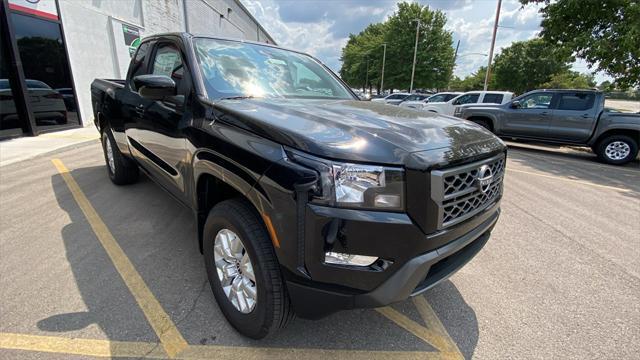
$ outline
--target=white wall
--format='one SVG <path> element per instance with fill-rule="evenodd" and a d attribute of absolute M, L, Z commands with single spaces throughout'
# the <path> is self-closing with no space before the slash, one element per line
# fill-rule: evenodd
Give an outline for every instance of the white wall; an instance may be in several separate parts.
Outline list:
<path fill-rule="evenodd" d="M 188 22 L 190 32 L 195 33 L 257 41 L 270 41 L 267 34 L 260 30 L 257 23 L 233 0 L 59 0 L 60 14 L 63 24 L 68 52 L 79 104 L 80 115 L 85 126 L 91 125 L 93 121 L 90 87 L 91 82 L 96 78 L 125 78 L 129 60 L 127 47 L 124 43 L 121 27 L 122 23 L 139 28 L 142 37 L 163 32 L 178 32 L 185 31 Z M 184 21 L 185 1 L 188 21 Z"/>

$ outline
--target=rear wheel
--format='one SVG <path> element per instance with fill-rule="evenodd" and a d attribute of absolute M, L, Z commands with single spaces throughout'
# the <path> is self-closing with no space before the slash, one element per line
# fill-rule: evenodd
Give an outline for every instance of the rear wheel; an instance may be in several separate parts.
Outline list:
<path fill-rule="evenodd" d="M 116 144 L 112 133 L 110 127 L 105 127 L 102 133 L 102 144 L 109 177 L 114 184 L 121 185 L 134 183 L 138 180 L 139 174 L 139 170 L 136 163 L 124 156 L 120 151 Z"/>
<path fill-rule="evenodd" d="M 210 211 L 204 228 L 203 239 L 203 249 L 206 269 L 212 290 L 219 306 L 229 323 L 240 333 L 251 338 L 260 339 L 284 327 L 293 316 L 292 310 L 276 256 L 263 223 L 250 204 L 242 200 L 235 199 L 221 202 Z"/>
<path fill-rule="evenodd" d="M 613 135 L 605 138 L 599 142 L 595 152 L 601 160 L 609 164 L 620 165 L 627 163 L 635 159 L 638 154 L 638 142 L 631 137 L 626 135 Z"/>

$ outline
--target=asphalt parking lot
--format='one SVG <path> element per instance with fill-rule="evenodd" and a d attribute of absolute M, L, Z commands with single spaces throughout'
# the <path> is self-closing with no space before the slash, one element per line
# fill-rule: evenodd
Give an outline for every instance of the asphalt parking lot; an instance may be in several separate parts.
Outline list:
<path fill-rule="evenodd" d="M 316 322 L 297 319 L 276 336 L 259 342 L 240 337 L 226 322 L 215 303 L 195 238 L 193 215 L 144 176 L 138 184 L 117 188 L 108 180 L 98 141 L 93 142 L 0 168 L 0 359 L 58 359 L 102 357 L 149 358 L 277 359 L 300 358 L 398 359 L 501 358 L 636 358 L 640 352 L 640 168 L 638 160 L 622 168 L 599 164 L 591 153 L 571 149 L 511 143 L 501 217 L 488 244 L 477 257 L 452 278 L 420 296 L 386 308 L 342 312 Z"/>

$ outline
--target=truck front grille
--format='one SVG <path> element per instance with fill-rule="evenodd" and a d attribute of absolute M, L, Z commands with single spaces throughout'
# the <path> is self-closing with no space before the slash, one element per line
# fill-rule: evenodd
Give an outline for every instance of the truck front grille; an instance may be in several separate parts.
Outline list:
<path fill-rule="evenodd" d="M 480 212 L 498 200 L 501 194 L 505 167 L 505 158 L 504 153 L 491 158 L 458 167 L 442 170 L 432 171 L 431 176 L 431 197 L 438 207 L 438 222 L 437 226 L 439 230 L 454 225 L 467 219 Z"/>

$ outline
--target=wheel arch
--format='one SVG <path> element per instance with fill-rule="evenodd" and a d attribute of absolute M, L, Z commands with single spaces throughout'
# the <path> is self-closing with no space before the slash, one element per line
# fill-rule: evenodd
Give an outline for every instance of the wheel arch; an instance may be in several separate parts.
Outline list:
<path fill-rule="evenodd" d="M 473 115 L 466 119 L 467 120 L 474 122 L 479 121 L 485 121 L 489 124 L 491 132 L 495 132 L 496 129 L 495 124 L 495 119 L 492 117 L 484 114 L 480 114 L 478 115 Z"/>
<path fill-rule="evenodd" d="M 640 129 L 618 128 L 613 128 L 615 129 L 610 129 L 598 135 L 593 142 L 593 146 L 595 147 L 599 146 L 601 142 L 608 137 L 616 135 L 623 135 L 631 137 L 632 139 L 636 141 L 636 145 L 640 145 Z"/>
<path fill-rule="evenodd" d="M 217 204 L 225 200 L 237 198 L 247 202 L 259 217 L 271 236 L 271 232 L 268 225 L 265 221 L 265 214 L 261 210 L 263 201 L 268 198 L 264 190 L 258 182 L 259 176 L 251 175 L 241 169 L 230 170 L 220 164 L 220 158 L 216 161 L 210 161 L 218 156 L 208 152 L 201 152 L 195 156 L 194 167 L 194 174 L 193 201 L 197 224 L 197 233 L 199 248 L 203 252 L 203 235 L 204 225 L 211 209 Z"/>

